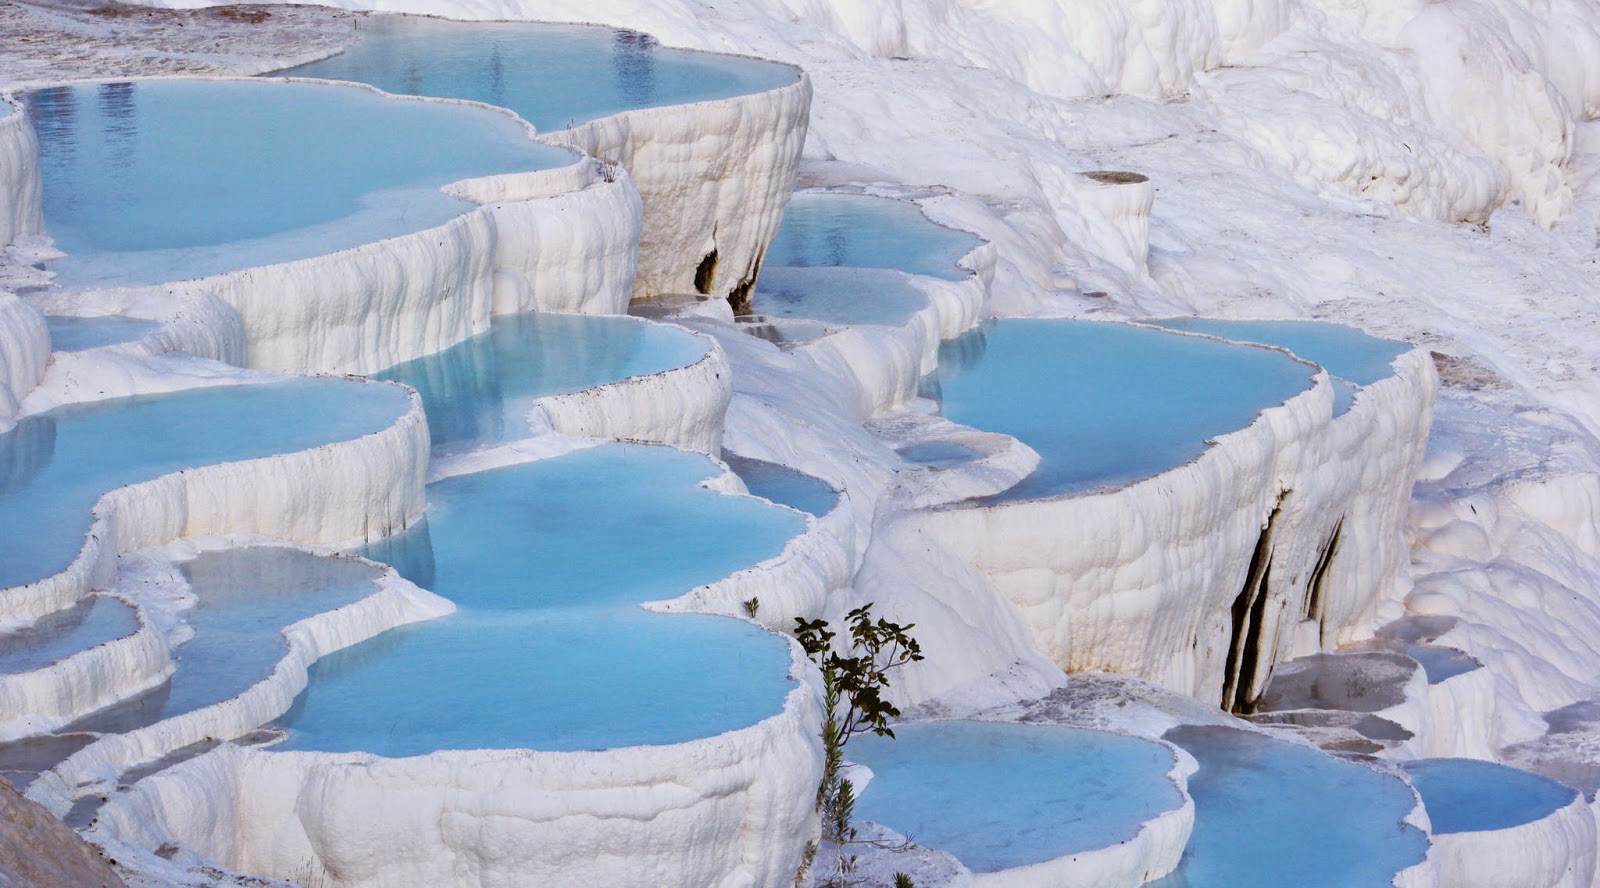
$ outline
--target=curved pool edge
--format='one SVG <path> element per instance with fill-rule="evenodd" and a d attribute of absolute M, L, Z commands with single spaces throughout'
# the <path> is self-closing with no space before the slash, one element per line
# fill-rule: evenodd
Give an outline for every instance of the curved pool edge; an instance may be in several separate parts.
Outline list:
<path fill-rule="evenodd" d="M 320 255 L 160 284 L 85 288 L 51 294 L 55 304 L 119 302 L 144 304 L 145 316 L 164 321 L 184 318 L 181 302 L 212 295 L 233 308 L 240 330 L 212 330 L 214 339 L 242 338 L 243 353 L 214 356 L 254 368 L 293 373 L 367 373 L 442 350 L 484 330 L 495 310 L 562 309 L 601 313 L 621 312 L 626 307 L 634 276 L 640 214 L 637 194 L 626 172 L 575 151 L 571 163 L 562 166 L 463 179 L 440 186 L 441 192 L 479 204 L 438 225 Z M 104 78 L 8 85 L 7 95 L 31 88 L 111 82 L 303 83 L 335 89 L 356 89 L 393 101 L 462 106 L 507 117 L 538 142 L 531 126 L 508 110 L 479 102 L 391 94 L 362 83 L 294 78 L 215 76 Z M 194 338 L 165 330 L 150 334 L 133 347 L 112 347 L 111 352 L 157 354 L 180 349 Z"/>
<path fill-rule="evenodd" d="M 820 706 L 810 683 L 802 680 L 786 694 L 780 712 L 746 728 L 684 743 L 589 752 L 510 750 L 447 751 L 396 760 L 362 753 L 284 752 L 226 745 L 142 781 L 107 804 L 89 837 L 147 850 L 175 840 L 184 851 L 232 869 L 291 877 L 320 874 L 338 885 L 438 885 L 454 881 L 454 861 L 465 859 L 481 877 L 593 881 L 597 884 L 647 883 L 784 885 L 791 883 L 807 844 L 816 837 L 815 786 L 821 775 Z M 791 674 L 802 676 L 811 665 L 791 642 Z M 595 844 L 632 849 L 625 855 L 596 856 L 586 850 Z"/>
<path fill-rule="evenodd" d="M 349 558 L 373 567 L 373 592 L 354 602 L 297 621 L 279 630 L 288 648 L 268 674 L 237 696 L 125 732 L 104 735 L 42 775 L 29 787 L 28 796 L 62 817 L 77 799 L 98 792 L 109 792 L 117 778 L 130 769 L 205 740 L 230 740 L 243 736 L 287 712 L 297 695 L 307 686 L 309 667 L 321 658 L 399 626 L 437 618 L 454 611 L 455 605 L 401 578 L 393 568 L 351 556 L 324 555 L 301 547 L 290 547 L 323 557 Z"/>
<path fill-rule="evenodd" d="M 581 438 L 599 438 L 631 443 L 666 445 L 715 457 L 720 450 L 727 410 L 733 396 L 732 369 L 724 350 L 713 337 L 675 324 L 630 317 L 627 322 L 667 327 L 687 334 L 705 346 L 705 353 L 692 364 L 627 378 L 577 391 L 540 397 L 534 403 L 529 416 L 556 433 Z"/>
<path fill-rule="evenodd" d="M 423 510 L 429 436 L 420 398 L 414 390 L 400 386 L 408 395 L 408 408 L 391 426 L 357 438 L 290 453 L 193 467 L 109 491 L 97 499 L 84 543 L 71 564 L 52 576 L 0 591 L 0 625 L 23 624 L 69 606 L 114 578 L 118 555 L 167 543 L 185 536 L 254 534 L 302 544 L 337 544 L 386 536 L 412 522 Z M 351 380 L 366 385 L 392 385 L 363 379 Z"/>
<path fill-rule="evenodd" d="M 160 685 L 174 670 L 167 641 L 151 622 L 143 608 L 114 593 L 106 593 L 130 606 L 138 623 L 132 633 L 75 652 L 38 669 L 0 675 L 0 743 L 48 734 L 87 714 L 129 698 Z"/>

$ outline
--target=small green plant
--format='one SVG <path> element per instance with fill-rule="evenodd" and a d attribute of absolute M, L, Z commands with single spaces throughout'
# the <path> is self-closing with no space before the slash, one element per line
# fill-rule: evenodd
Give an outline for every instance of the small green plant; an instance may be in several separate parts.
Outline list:
<path fill-rule="evenodd" d="M 749 618 L 756 619 L 760 604 L 759 597 L 753 597 L 742 602 L 743 609 Z"/>
<path fill-rule="evenodd" d="M 822 672 L 825 713 L 821 732 L 824 748 L 824 768 L 817 799 L 825 839 L 839 847 L 855 841 L 857 833 L 851 824 L 855 799 L 853 784 L 841 776 L 845 749 L 851 737 L 867 732 L 891 738 L 895 736 L 889 720 L 899 716 L 901 711 L 884 697 L 884 690 L 890 687 L 889 671 L 924 658 L 919 643 L 909 634 L 915 624 L 900 624 L 871 616 L 872 602 L 846 614 L 847 638 L 843 650 L 834 647 L 839 634 L 824 620 L 796 619 L 795 635 L 803 650 Z M 839 854 L 836 877 L 825 885 L 846 885 L 857 864 L 855 855 Z"/>
<path fill-rule="evenodd" d="M 893 888 L 916 888 L 915 884 L 911 877 L 904 873 L 895 873 L 893 879 Z"/>

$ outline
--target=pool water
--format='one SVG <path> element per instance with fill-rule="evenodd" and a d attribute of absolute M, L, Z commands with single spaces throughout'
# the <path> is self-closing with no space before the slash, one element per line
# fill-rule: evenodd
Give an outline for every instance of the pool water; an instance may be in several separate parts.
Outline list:
<path fill-rule="evenodd" d="M 1169 731 L 1165 738 L 1188 751 L 1199 762 L 1199 770 L 1188 779 L 1195 806 L 1195 826 L 1178 871 L 1151 884 L 1157 888 L 1280 888 L 1287 885 L 1315 888 L 1389 885 L 1397 873 L 1424 860 L 1429 845 L 1425 834 L 1402 821 L 1415 806 L 1415 798 L 1403 781 L 1305 746 L 1226 727 L 1184 726 Z"/>
<path fill-rule="evenodd" d="M 1577 797 L 1577 791 L 1546 777 L 1490 762 L 1464 759 L 1423 759 L 1402 764 L 1426 807 L 1435 835 L 1507 829 L 1540 820 L 1571 804 Z"/>
<path fill-rule="evenodd" d="M 771 318 L 811 320 L 829 324 L 902 326 L 929 304 L 927 297 L 904 278 L 893 273 L 875 269 L 799 268 L 766 266 L 750 300 L 750 313 Z"/>
<path fill-rule="evenodd" d="M 51 340 L 52 349 L 56 351 L 71 352 L 134 341 L 158 329 L 159 325 L 156 321 L 120 316 L 84 317 L 66 316 L 46 316 L 47 327 Z"/>
<path fill-rule="evenodd" d="M 1002 502 L 1073 494 L 1134 482 L 1180 466 L 1200 455 L 1215 437 L 1250 426 L 1260 412 L 1311 388 L 1313 369 L 1280 352 L 1120 324 L 1071 320 L 1001 319 L 955 340 L 982 337 L 982 346 L 960 345 L 957 350 L 968 360 L 941 365 L 935 376 L 944 417 L 975 428 L 1012 435 L 1039 453 L 1041 464 L 1027 479 L 992 500 Z"/>
<path fill-rule="evenodd" d="M 23 419 L 12 431 L 0 435 L 0 589 L 31 583 L 66 569 L 82 548 L 95 501 L 110 490 L 188 468 L 295 452 L 360 437 L 392 426 L 410 407 L 404 389 L 343 379 L 305 378 L 257 385 L 225 386 L 72 405 Z"/>
<path fill-rule="evenodd" d="M 750 493 L 776 503 L 788 506 L 821 518 L 837 505 L 838 496 L 828 484 L 812 476 L 781 465 L 760 460 L 742 458 L 725 452 L 723 459 L 745 484 Z"/>
<path fill-rule="evenodd" d="M 954 442 L 938 440 L 909 445 L 898 449 L 897 453 L 905 460 L 935 468 L 948 468 L 969 463 L 980 456 L 969 448 Z"/>
<path fill-rule="evenodd" d="M 1110 847 L 1133 837 L 1145 822 L 1183 805 L 1182 794 L 1166 776 L 1173 766 L 1172 752 L 1158 744 L 1127 736 L 1066 727 L 966 721 L 935 721 L 895 726 L 897 740 L 864 735 L 851 739 L 846 758 L 869 767 L 874 775 L 855 805 L 856 818 L 878 823 L 913 838 L 918 844 L 951 853 L 973 872 L 988 873 L 1047 861 L 1089 850 Z"/>
<path fill-rule="evenodd" d="M 458 612 L 438 620 L 392 631 L 316 663 L 309 687 L 282 722 L 289 732 L 283 748 L 409 756 L 445 749 L 514 748 L 567 751 L 684 742 L 748 726 L 779 712 L 790 688 L 788 642 L 752 624 L 721 617 L 655 614 L 638 608 L 641 602 L 670 598 L 777 555 L 805 527 L 801 515 L 749 498 L 724 496 L 699 486 L 717 470 L 705 457 L 664 448 L 607 445 L 537 462 L 448 478 L 431 485 L 425 533 L 432 590 L 458 604 Z"/>
<path fill-rule="evenodd" d="M 289 76 L 365 82 L 391 93 L 474 100 L 510 109 L 542 131 L 559 129 L 623 111 L 712 100 L 768 91 L 794 83 L 799 75 L 795 68 L 754 59 L 663 48 L 646 34 L 606 28 L 507 22 L 465 22 L 393 16 L 374 16 L 357 23 L 360 40 L 339 55 L 274 73 Z"/>
<path fill-rule="evenodd" d="M 949 280 L 961 280 L 970 274 L 956 263 L 984 241 L 968 232 L 947 228 L 930 221 L 916 204 L 906 201 L 840 193 L 798 192 L 789 200 L 780 229 L 766 252 L 764 265 L 768 270 L 783 266 L 891 269 Z"/>
<path fill-rule="evenodd" d="M 438 190 L 448 183 L 476 176 L 557 167 L 574 162 L 574 154 L 532 141 L 523 126 L 508 115 L 477 107 L 396 100 L 358 87 L 259 81 L 151 80 L 49 87 L 23 94 L 40 142 L 46 230 L 67 258 L 50 263 L 58 284 L 70 288 L 143 285 L 203 277 L 238 269 L 311 257 L 439 225 L 473 206 Z"/>
<path fill-rule="evenodd" d="M 92 596 L 70 607 L 46 616 L 25 627 L 9 632 L 0 633 L 0 674 L 18 673 L 43 668 L 74 654 L 135 633 L 140 624 L 133 608 L 119 599 L 105 596 Z"/>
<path fill-rule="evenodd" d="M 1482 664 L 1476 659 L 1462 651 L 1443 646 L 1427 644 L 1410 644 L 1405 649 L 1406 655 L 1417 661 L 1423 667 L 1429 684 L 1437 684 L 1449 679 L 1481 668 Z"/>
<path fill-rule="evenodd" d="M 179 566 L 197 601 L 183 616 L 195 634 L 172 650 L 177 669 L 168 682 L 151 692 L 78 722 L 70 730 L 95 731 L 126 731 L 231 699 L 268 677 L 289 650 L 281 631 L 300 620 L 335 609 L 375 594 L 379 568 L 350 559 L 314 555 L 288 547 L 264 546 L 206 552 Z"/>
<path fill-rule="evenodd" d="M 1358 390 L 1393 375 L 1392 362 L 1413 348 L 1407 343 L 1377 338 L 1356 329 L 1327 322 L 1275 320 L 1239 321 L 1203 318 L 1168 318 L 1149 322 L 1169 329 L 1206 334 L 1237 341 L 1256 343 L 1284 348 L 1301 358 L 1324 367 L 1331 377 L 1346 384 L 1335 386 L 1335 415 L 1341 415 L 1348 411 Z"/>
<path fill-rule="evenodd" d="M 571 392 L 692 364 L 706 355 L 708 344 L 679 328 L 617 316 L 591 316 L 529 313 L 494 317 L 491 330 L 439 353 L 403 363 L 377 374 L 377 378 L 403 382 L 417 389 L 422 396 L 436 453 L 451 453 L 516 439 L 528 435 L 527 415 L 535 398 Z"/>

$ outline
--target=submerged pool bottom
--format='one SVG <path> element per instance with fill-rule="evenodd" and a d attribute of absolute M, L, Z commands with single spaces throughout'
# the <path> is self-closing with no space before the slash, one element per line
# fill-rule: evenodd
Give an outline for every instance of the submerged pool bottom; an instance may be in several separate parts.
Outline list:
<path fill-rule="evenodd" d="M 609 444 L 547 460 L 446 479 L 429 486 L 431 509 L 423 526 L 407 560 L 429 566 L 432 590 L 459 605 L 455 615 L 390 632 L 321 661 L 312 668 L 310 685 L 282 722 L 289 734 L 282 748 L 408 756 L 444 749 L 519 748 L 569 752 L 683 742 L 743 728 L 780 712 L 791 688 L 789 642 L 750 623 L 720 617 L 654 614 L 638 608 L 645 601 L 669 599 L 777 555 L 805 527 L 801 515 L 750 498 L 723 496 L 700 486 L 716 469 L 705 457 L 663 448 Z"/>
<path fill-rule="evenodd" d="M 1159 744 L 1127 736 L 1058 726 L 958 721 L 936 721 L 895 726 L 898 740 L 865 735 L 852 739 L 847 756 L 871 769 L 874 775 L 856 803 L 856 816 L 891 828 L 922 845 L 951 853 L 973 872 L 986 873 L 1053 860 L 1076 853 L 1113 846 L 1135 836 L 1143 823 L 1183 805 L 1183 796 L 1167 775 L 1174 765 L 1172 753 Z"/>

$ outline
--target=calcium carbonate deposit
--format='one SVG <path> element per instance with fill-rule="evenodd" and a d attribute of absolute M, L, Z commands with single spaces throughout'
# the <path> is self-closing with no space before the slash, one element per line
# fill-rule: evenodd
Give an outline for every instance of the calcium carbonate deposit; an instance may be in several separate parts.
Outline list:
<path fill-rule="evenodd" d="M 0 5 L 0 783 L 0 884 L 59 886 L 1039 888 L 1540 888 L 1600 886 L 1600 4 L 1587 0 L 746 0 L 352 0 L 339 6 L 22 0 Z"/>

